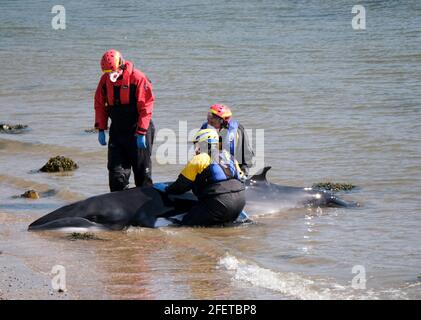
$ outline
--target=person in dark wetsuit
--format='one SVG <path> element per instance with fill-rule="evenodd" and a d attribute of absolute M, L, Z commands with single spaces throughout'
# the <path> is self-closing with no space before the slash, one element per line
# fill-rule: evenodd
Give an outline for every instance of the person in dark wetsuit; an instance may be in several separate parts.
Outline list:
<path fill-rule="evenodd" d="M 213 129 L 202 129 L 196 135 L 194 141 L 196 154 L 189 162 L 179 175 L 178 179 L 169 186 L 160 183 L 154 185 L 155 188 L 167 194 L 182 194 L 190 190 L 198 197 L 198 204 L 191 208 L 183 218 L 181 222 L 182 225 L 199 226 L 205 226 L 216 225 L 235 221 L 242 211 L 245 206 L 245 187 L 242 180 L 244 175 L 239 167 L 238 163 L 230 153 L 224 150 L 219 151 L 219 134 Z"/>

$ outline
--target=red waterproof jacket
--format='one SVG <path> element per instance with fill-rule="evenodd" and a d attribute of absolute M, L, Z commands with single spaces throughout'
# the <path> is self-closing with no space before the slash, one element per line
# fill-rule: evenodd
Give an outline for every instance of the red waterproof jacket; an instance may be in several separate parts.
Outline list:
<path fill-rule="evenodd" d="M 95 114 L 95 128 L 102 130 L 108 129 L 108 119 L 110 112 L 110 108 L 118 104 L 121 107 L 131 104 L 136 103 L 137 111 L 139 116 L 138 118 L 136 132 L 138 134 L 146 134 L 151 120 L 154 103 L 153 87 L 149 79 L 140 71 L 135 68 L 132 62 L 126 60 L 122 78 L 120 77 L 115 83 L 111 82 L 108 74 L 103 74 L 96 90 L 94 102 Z M 115 87 L 120 87 L 119 100 L 116 102 L 114 96 L 115 92 Z M 135 89 L 134 96 L 129 93 Z M 135 99 L 135 101 L 130 101 L 130 96 Z"/>

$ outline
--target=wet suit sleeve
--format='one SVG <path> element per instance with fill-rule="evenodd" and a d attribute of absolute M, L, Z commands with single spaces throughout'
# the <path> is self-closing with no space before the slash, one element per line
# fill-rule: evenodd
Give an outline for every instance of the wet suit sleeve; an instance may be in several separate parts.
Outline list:
<path fill-rule="evenodd" d="M 238 138 L 236 150 L 236 157 L 239 163 L 241 170 L 245 173 L 243 174 L 248 175 L 249 168 L 252 167 L 254 154 L 253 150 L 250 146 L 248 137 L 245 131 L 243 126 L 239 123 L 238 132 Z"/>
<path fill-rule="evenodd" d="M 209 166 L 211 162 L 209 155 L 203 153 L 193 157 L 190 161 L 182 171 L 176 181 L 166 188 L 166 192 L 169 194 L 182 194 L 192 189 L 194 181 L 195 181 L 198 174 L 199 174 Z"/>
<path fill-rule="evenodd" d="M 97 129 L 102 130 L 106 130 L 108 127 L 108 113 L 106 107 L 106 90 L 105 79 L 106 79 L 103 74 L 100 80 L 97 87 L 95 94 L 94 100 L 95 118 L 95 122 L 94 127 Z"/>
<path fill-rule="evenodd" d="M 149 127 L 154 105 L 154 101 L 153 88 L 151 82 L 145 77 L 140 80 L 137 89 L 136 93 L 137 99 L 137 106 L 139 117 L 137 128 L 137 134 L 145 135 Z"/>
<path fill-rule="evenodd" d="M 180 174 L 175 182 L 174 182 L 169 186 L 165 189 L 165 190 L 167 194 L 182 194 L 192 189 L 193 183 L 193 181 L 191 181 L 185 177 L 181 174 Z"/>

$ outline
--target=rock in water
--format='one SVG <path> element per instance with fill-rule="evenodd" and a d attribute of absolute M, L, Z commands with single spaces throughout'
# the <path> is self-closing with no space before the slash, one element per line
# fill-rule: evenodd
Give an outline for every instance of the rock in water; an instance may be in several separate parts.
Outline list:
<path fill-rule="evenodd" d="M 45 172 L 55 172 L 72 171 L 78 168 L 78 165 L 72 159 L 64 157 L 65 156 L 55 156 L 57 157 L 50 158 L 48 162 L 40 169 L 40 171 Z"/>
<path fill-rule="evenodd" d="M 39 199 L 40 197 L 37 191 L 33 190 L 29 190 L 27 191 L 21 195 L 21 197 L 31 199 Z"/>
<path fill-rule="evenodd" d="M 28 126 L 26 125 L 19 124 L 15 125 L 0 123 L 0 132 L 3 133 L 20 133 L 24 131 L 24 130 L 28 128 Z"/>

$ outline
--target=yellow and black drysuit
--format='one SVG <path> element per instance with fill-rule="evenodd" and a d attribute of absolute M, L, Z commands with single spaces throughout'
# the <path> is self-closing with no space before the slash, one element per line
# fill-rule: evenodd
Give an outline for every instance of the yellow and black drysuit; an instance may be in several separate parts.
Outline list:
<path fill-rule="evenodd" d="M 242 180 L 243 174 L 237 162 L 228 152 L 224 150 L 218 155 L 216 160 L 211 160 L 210 154 L 202 153 L 194 156 L 182 171 L 177 180 L 165 189 L 167 194 L 182 194 L 190 190 L 197 196 L 199 201 L 183 218 L 181 224 L 186 225 L 213 225 L 233 222 L 239 215 L 242 211 L 245 205 L 245 188 Z"/>

